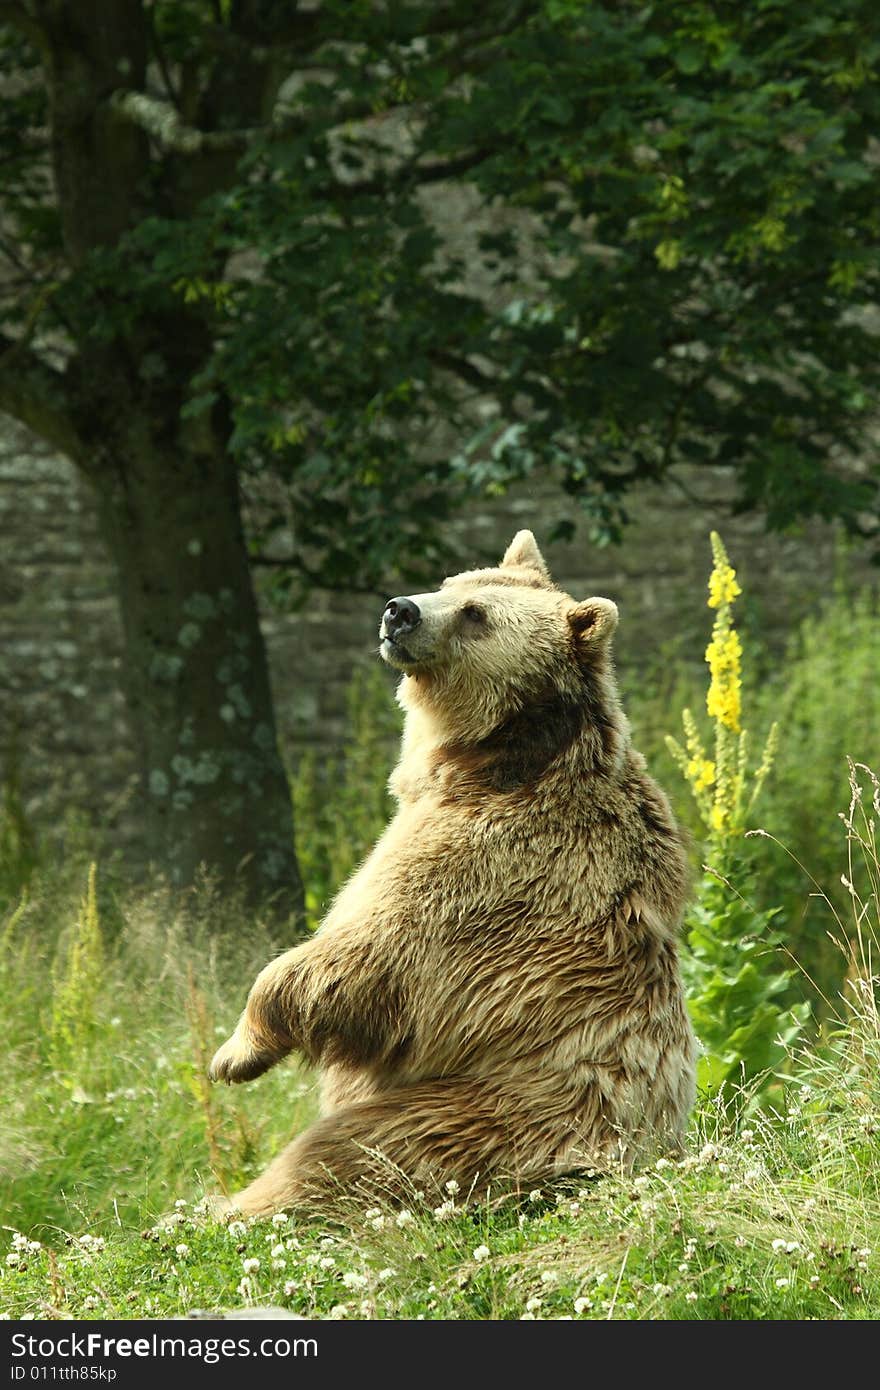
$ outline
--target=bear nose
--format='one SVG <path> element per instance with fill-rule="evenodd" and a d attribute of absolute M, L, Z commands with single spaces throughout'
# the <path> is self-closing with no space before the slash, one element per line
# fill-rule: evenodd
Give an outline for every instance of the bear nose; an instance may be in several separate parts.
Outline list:
<path fill-rule="evenodd" d="M 389 601 L 385 608 L 383 615 L 384 628 L 387 634 L 392 637 L 409 633 L 417 627 L 421 620 L 421 614 L 419 608 L 411 599 L 404 597 L 398 597 Z"/>

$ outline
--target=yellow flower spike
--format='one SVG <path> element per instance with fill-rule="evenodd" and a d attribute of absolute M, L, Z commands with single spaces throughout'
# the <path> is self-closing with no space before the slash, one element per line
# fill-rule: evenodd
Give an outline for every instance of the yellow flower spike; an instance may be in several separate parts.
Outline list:
<path fill-rule="evenodd" d="M 716 802 L 712 808 L 710 818 L 710 825 L 712 830 L 717 833 L 721 832 L 726 829 L 727 812 L 725 807 Z"/>
<path fill-rule="evenodd" d="M 690 759 L 703 759 L 705 754 L 694 717 L 689 709 L 685 709 L 682 714 L 682 722 L 686 738 L 687 753 Z"/>
<path fill-rule="evenodd" d="M 708 602 L 709 608 L 717 608 L 731 604 L 742 591 L 736 579 L 736 571 L 731 567 L 726 550 L 718 533 L 713 531 L 710 535 L 714 567 L 709 579 L 709 588 L 710 596 Z"/>
<path fill-rule="evenodd" d="M 705 705 L 714 730 L 714 758 L 707 756 L 692 711 L 683 710 L 684 747 L 667 738 L 667 744 L 692 792 L 704 823 L 717 844 L 741 833 L 745 814 L 750 810 L 773 763 L 778 733 L 776 726 L 771 730 L 759 768 L 752 776 L 749 795 L 748 737 L 742 726 L 742 643 L 732 621 L 732 606 L 742 591 L 719 534 L 711 532 L 713 567 L 709 582 L 708 606 L 716 611 L 712 633 L 704 654 L 710 676 Z"/>

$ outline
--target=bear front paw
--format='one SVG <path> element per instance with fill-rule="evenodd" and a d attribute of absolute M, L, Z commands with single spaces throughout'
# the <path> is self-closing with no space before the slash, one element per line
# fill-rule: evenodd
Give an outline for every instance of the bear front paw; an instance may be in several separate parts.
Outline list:
<path fill-rule="evenodd" d="M 216 1051 L 208 1070 L 209 1077 L 213 1082 L 223 1081 L 229 1084 L 244 1082 L 253 1079 L 268 1070 L 278 1059 L 278 1055 L 262 1051 L 238 1030 Z"/>

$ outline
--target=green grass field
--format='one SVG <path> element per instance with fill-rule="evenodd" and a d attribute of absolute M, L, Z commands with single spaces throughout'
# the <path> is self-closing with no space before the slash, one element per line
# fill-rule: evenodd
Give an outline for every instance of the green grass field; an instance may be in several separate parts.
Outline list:
<path fill-rule="evenodd" d="M 10 790 L 0 816 L 0 1002 L 7 1052 L 0 1079 L 0 1314 L 7 1318 L 152 1318 L 270 1303 L 309 1317 L 400 1319 L 871 1319 L 880 1317 L 880 1034 L 877 1004 L 880 790 L 866 767 L 847 773 L 845 753 L 878 767 L 880 716 L 876 596 L 833 599 L 815 633 L 801 634 L 783 668 L 768 674 L 750 708 L 749 725 L 763 738 L 771 715 L 781 718 L 780 754 L 755 820 L 777 839 L 759 839 L 720 909 L 717 883 L 700 902 L 703 937 L 718 933 L 717 971 L 694 1004 L 720 1000 L 732 1020 L 761 1000 L 770 1021 L 801 1001 L 813 1004 L 813 1016 L 767 1071 L 737 1084 L 717 1038 L 713 1044 L 729 1080 L 707 1087 L 697 1103 L 685 1157 L 636 1174 L 588 1175 L 536 1191 L 472 1204 L 458 1191 L 431 1199 L 414 1191 L 403 1208 L 345 1197 L 319 1221 L 296 1216 L 228 1225 L 209 1220 L 199 1205 L 206 1194 L 243 1185 L 317 1111 L 313 1076 L 293 1062 L 242 1088 L 210 1087 L 205 1075 L 210 1055 L 232 1028 L 256 971 L 288 940 L 205 882 L 185 896 L 135 885 L 81 830 L 53 846 L 36 843 Z M 390 747 L 387 691 L 360 686 L 353 695 L 351 744 L 328 782 L 306 763 L 296 782 L 299 845 L 313 918 L 377 835 L 388 809 L 384 788 Z M 671 673 L 672 682 L 628 701 L 639 744 L 697 833 L 687 791 L 664 752 L 663 734 L 677 733 L 680 704 L 701 700 L 686 672 Z M 785 994 L 767 1001 L 768 976 L 786 966 Z M 773 905 L 778 946 L 759 937 Z M 759 649 L 746 644 L 755 671 L 762 669 Z"/>

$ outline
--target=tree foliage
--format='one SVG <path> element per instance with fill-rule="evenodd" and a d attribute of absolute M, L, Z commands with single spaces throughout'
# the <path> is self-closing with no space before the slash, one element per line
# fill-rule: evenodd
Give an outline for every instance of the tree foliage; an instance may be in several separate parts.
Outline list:
<path fill-rule="evenodd" d="M 468 498 L 549 469 L 573 498 L 568 534 L 581 509 L 597 542 L 619 536 L 630 484 L 665 479 L 682 462 L 729 465 L 738 479 L 740 507 L 759 509 L 773 527 L 810 514 L 840 517 L 852 531 L 876 535 L 879 474 L 870 413 L 878 382 L 877 25 L 869 0 L 632 3 L 628 0 L 268 0 L 118 0 L 93 8 L 65 0 L 0 0 L 2 187 L 0 194 L 0 406 L 72 458 L 92 485 L 105 540 L 117 566 L 126 650 L 124 664 L 156 855 L 178 860 L 182 879 L 225 856 L 265 866 L 302 901 L 284 825 L 289 812 L 248 565 L 270 564 L 283 598 L 297 599 L 316 583 L 388 590 L 421 559 L 435 576 L 445 516 Z M 250 502 L 247 552 L 239 512 L 241 493 Z"/>
<path fill-rule="evenodd" d="M 166 326 L 166 341 L 142 344 L 141 375 L 155 374 L 157 410 L 177 322 L 198 322 L 205 347 L 186 367 L 183 414 L 195 424 L 220 404 L 233 417 L 231 444 L 245 476 L 274 475 L 265 521 L 285 533 L 292 574 L 305 582 L 379 582 L 402 556 L 425 548 L 432 524 L 465 494 L 549 466 L 587 510 L 599 539 L 619 531 L 626 487 L 637 478 L 661 479 L 681 460 L 730 463 L 738 475 L 740 505 L 760 509 L 775 527 L 803 514 L 840 515 L 852 529 L 870 528 L 877 497 L 876 461 L 865 440 L 877 378 L 878 205 L 875 197 L 878 30 L 866 1 L 636 4 L 566 0 L 472 4 L 324 2 L 316 8 L 234 1 L 137 4 L 137 49 L 103 94 L 108 120 L 139 146 L 129 199 L 76 255 L 63 235 L 65 189 L 48 187 L 45 92 L 32 64 L 61 12 L 75 30 L 74 6 L 36 2 L 2 9 L 31 19 L 5 31 L 4 65 L 19 94 L 7 105 L 4 245 L 16 269 L 6 285 L 12 358 L 65 361 L 65 390 L 75 399 L 88 342 L 135 342 L 145 316 Z M 474 189 L 467 237 L 457 237 L 450 197 Z M 1 402 L 15 410 L 13 382 Z"/>

